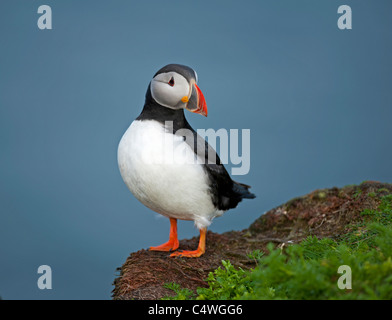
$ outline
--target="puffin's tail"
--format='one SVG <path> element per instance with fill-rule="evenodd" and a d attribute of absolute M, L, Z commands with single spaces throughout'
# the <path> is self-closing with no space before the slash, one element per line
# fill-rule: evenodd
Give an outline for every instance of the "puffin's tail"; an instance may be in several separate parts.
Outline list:
<path fill-rule="evenodd" d="M 240 196 L 241 199 L 245 199 L 244 198 L 248 199 L 252 199 L 256 197 L 254 194 L 249 191 L 249 188 L 251 188 L 251 186 L 233 181 L 234 182 L 233 187 L 233 191 Z"/>

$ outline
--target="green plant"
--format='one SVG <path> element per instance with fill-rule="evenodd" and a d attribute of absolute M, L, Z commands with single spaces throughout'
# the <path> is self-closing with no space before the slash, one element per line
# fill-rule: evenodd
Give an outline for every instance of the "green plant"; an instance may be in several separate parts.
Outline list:
<path fill-rule="evenodd" d="M 254 251 L 247 254 L 247 257 L 252 260 L 259 261 L 264 254 L 265 253 L 258 249 L 256 250 L 254 250 Z"/>
<path fill-rule="evenodd" d="M 194 298 L 195 295 L 193 291 L 190 290 L 185 288 L 181 288 L 179 284 L 173 283 L 167 283 L 163 285 L 165 286 L 164 287 L 173 291 L 176 295 L 172 297 L 171 296 L 167 296 L 162 299 L 163 300 L 188 300 Z"/>
<path fill-rule="evenodd" d="M 208 288 L 199 288 L 197 291 L 198 294 L 197 299 L 206 300 L 225 300 L 238 299 L 246 292 L 252 291 L 250 284 L 250 277 L 249 272 L 245 271 L 240 268 L 236 268 L 228 261 L 222 261 L 223 269 L 220 267 L 213 272 L 210 273 L 207 279 L 209 286 Z"/>

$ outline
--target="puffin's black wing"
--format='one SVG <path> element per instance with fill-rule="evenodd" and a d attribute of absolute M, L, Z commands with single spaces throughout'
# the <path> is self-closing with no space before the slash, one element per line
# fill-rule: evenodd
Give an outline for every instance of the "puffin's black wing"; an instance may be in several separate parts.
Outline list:
<path fill-rule="evenodd" d="M 210 180 L 210 188 L 213 202 L 216 208 L 223 211 L 233 208 L 235 208 L 242 199 L 247 198 L 251 199 L 256 197 L 255 195 L 249 191 L 250 186 L 233 181 L 213 148 L 186 122 L 185 128 L 187 132 L 192 132 L 193 138 L 188 140 L 185 135 L 185 139 L 196 154 L 205 159 L 203 166 Z M 189 141 L 193 141 L 193 145 L 189 144 Z"/>

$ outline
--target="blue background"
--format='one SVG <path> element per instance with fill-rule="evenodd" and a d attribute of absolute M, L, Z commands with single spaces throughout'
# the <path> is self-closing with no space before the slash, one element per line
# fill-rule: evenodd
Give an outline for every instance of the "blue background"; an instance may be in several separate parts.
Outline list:
<path fill-rule="evenodd" d="M 218 232 L 244 229 L 264 212 L 292 198 L 319 188 L 356 184 L 366 180 L 392 181 L 391 161 L 392 33 L 392 1 L 291 1 L 81 1 L 21 1 L 1 0 L 0 6 L 0 296 L 4 299 L 109 299 L 116 268 L 122 265 L 130 252 L 166 242 L 170 223 L 139 203 L 127 189 L 119 174 L 116 155 L 118 142 L 129 125 L 140 113 L 149 81 L 157 70 L 168 63 L 187 64 L 195 69 L 209 108 L 208 118 L 187 112 L 188 120 L 194 128 L 251 129 L 251 169 L 248 175 L 233 178 L 251 185 L 258 198 L 243 203 L 236 209 L 215 220 L 210 230 Z M 39 30 L 37 8 L 43 4 L 51 5 L 53 13 L 53 30 Z M 353 30 L 339 30 L 337 8 L 343 4 L 351 5 L 353 14 Z M 39 290 L 37 268 L 44 263 L 52 267 L 53 290 Z M 179 222 L 179 239 L 199 235 L 191 222 Z"/>

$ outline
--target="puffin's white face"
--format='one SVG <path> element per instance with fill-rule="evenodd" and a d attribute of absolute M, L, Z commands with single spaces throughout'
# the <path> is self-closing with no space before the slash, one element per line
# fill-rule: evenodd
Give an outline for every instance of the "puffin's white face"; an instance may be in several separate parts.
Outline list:
<path fill-rule="evenodd" d="M 177 64 L 169 64 L 158 71 L 152 80 L 149 87 L 152 98 L 161 106 L 175 110 L 186 109 L 191 112 L 207 116 L 207 105 L 203 94 L 197 84 L 197 75 L 194 70 L 186 66 Z"/>
<path fill-rule="evenodd" d="M 150 88 L 152 96 L 156 102 L 165 107 L 173 109 L 177 109 L 186 108 L 188 102 L 192 92 L 192 88 L 185 77 L 181 75 L 176 72 L 172 71 L 173 72 L 162 73 L 158 74 L 152 79 Z"/>

